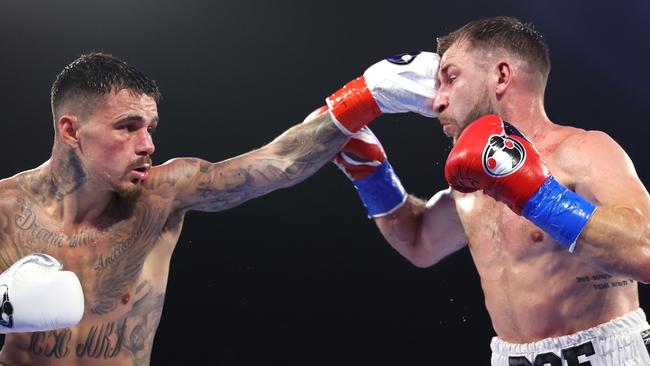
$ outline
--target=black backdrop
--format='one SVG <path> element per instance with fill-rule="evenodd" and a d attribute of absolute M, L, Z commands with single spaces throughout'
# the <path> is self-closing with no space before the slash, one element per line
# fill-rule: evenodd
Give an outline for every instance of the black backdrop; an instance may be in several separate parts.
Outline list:
<path fill-rule="evenodd" d="M 80 53 L 96 50 L 117 54 L 158 81 L 163 93 L 154 159 L 159 163 L 176 156 L 195 156 L 218 161 L 263 145 L 323 103 L 324 97 L 386 55 L 408 50 L 435 49 L 434 38 L 478 17 L 510 14 L 534 23 L 546 37 L 551 49 L 552 69 L 547 95 L 547 112 L 553 121 L 606 131 L 627 150 L 644 182 L 650 178 L 646 140 L 650 118 L 649 2 L 537 1 L 305 1 L 222 0 L 218 1 L 24 1 L 0 2 L 0 131 L 1 177 L 6 177 L 44 162 L 48 158 L 53 140 L 48 95 L 55 74 Z M 484 307 L 478 277 L 466 249 L 430 269 L 415 269 L 388 246 L 366 215 L 349 181 L 330 164 L 302 184 L 262 197 L 225 212 L 213 214 L 190 213 L 172 261 L 166 305 L 155 343 L 152 364 L 261 365 L 370 365 L 465 365 L 488 364 L 491 326 Z M 413 115 L 383 116 L 373 124 L 408 191 L 425 198 L 444 187 L 442 166 L 450 147 L 437 121 Z M 650 304 L 650 291 L 641 287 L 642 304 Z"/>

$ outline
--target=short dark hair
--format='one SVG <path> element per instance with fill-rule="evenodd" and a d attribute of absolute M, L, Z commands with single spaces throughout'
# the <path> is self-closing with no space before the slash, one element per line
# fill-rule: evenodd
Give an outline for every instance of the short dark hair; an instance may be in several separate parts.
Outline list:
<path fill-rule="evenodd" d="M 535 65 L 546 79 L 550 70 L 550 61 L 548 48 L 541 34 L 529 23 L 523 23 L 516 18 L 505 16 L 500 16 L 473 21 L 445 36 L 437 38 L 437 53 L 442 56 L 453 44 L 463 40 L 469 41 L 471 46 L 476 47 L 501 48 L 521 57 Z"/>
<path fill-rule="evenodd" d="M 56 78 L 51 89 L 51 100 L 52 110 L 56 119 L 57 108 L 70 98 L 79 98 L 85 100 L 92 97 L 98 97 L 108 94 L 114 89 L 118 90 L 127 89 L 137 94 L 143 94 L 151 97 L 158 103 L 162 98 L 156 82 L 122 60 L 109 54 L 94 52 L 82 55 L 63 69 Z"/>

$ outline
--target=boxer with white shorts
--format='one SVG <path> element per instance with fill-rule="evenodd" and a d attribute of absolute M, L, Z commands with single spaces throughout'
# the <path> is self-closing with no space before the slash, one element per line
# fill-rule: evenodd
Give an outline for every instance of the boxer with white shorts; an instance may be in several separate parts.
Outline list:
<path fill-rule="evenodd" d="M 638 282 L 650 283 L 650 198 L 625 151 L 605 133 L 555 124 L 545 114 L 544 93 L 550 68 L 548 49 L 541 36 L 531 26 L 509 17 L 496 17 L 472 22 L 438 40 L 439 67 L 434 109 L 446 135 L 452 139 L 454 146 L 445 164 L 445 177 L 451 188 L 439 192 L 426 202 L 406 194 L 376 137 L 366 128 L 355 135 L 337 156 L 336 162 L 353 181 L 368 211 L 391 246 L 418 267 L 429 267 L 456 251 L 468 246 L 481 279 L 487 309 L 497 336 L 492 344 L 494 365 L 600 365 L 604 366 L 649 365 L 647 345 L 650 328 L 639 305 Z"/>

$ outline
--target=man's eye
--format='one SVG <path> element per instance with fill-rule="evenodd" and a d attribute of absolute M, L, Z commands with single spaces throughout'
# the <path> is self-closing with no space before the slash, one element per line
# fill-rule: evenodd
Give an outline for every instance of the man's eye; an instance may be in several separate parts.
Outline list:
<path fill-rule="evenodd" d="M 151 127 L 148 127 L 147 129 L 148 133 L 152 135 L 156 132 L 155 128 Z"/>

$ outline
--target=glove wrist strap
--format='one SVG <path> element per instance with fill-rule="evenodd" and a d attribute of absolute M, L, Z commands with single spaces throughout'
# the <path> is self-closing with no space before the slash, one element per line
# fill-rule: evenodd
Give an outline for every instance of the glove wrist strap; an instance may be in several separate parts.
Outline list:
<path fill-rule="evenodd" d="M 380 115 L 382 114 L 380 109 L 367 86 L 365 78 L 362 76 L 351 81 L 326 99 L 332 119 L 339 129 L 346 134 L 350 135 L 358 131 Z"/>
<path fill-rule="evenodd" d="M 386 159 L 373 174 L 363 179 L 353 181 L 356 188 L 364 205 L 367 209 L 369 217 L 380 217 L 388 214 L 400 207 L 406 201 L 407 195 L 403 186 L 389 162 Z"/>
<path fill-rule="evenodd" d="M 574 251 L 576 241 L 585 226 L 597 208 L 596 206 L 581 196 L 558 183 L 551 175 L 542 185 L 537 192 L 533 194 L 524 207 L 522 215 L 546 232 L 557 242 L 564 247 L 568 248 L 569 252 Z"/>

